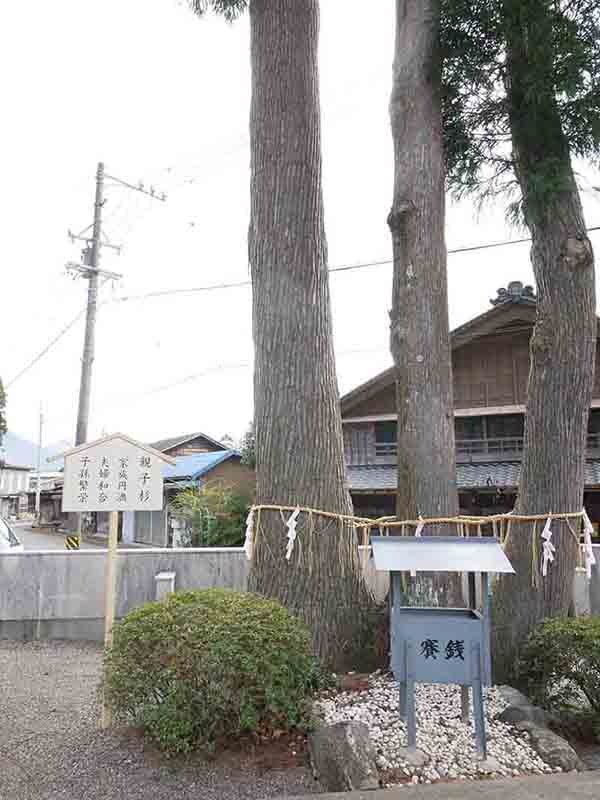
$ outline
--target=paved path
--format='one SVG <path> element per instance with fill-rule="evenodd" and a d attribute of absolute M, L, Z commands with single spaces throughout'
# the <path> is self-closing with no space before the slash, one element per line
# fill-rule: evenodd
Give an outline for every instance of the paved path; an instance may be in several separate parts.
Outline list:
<path fill-rule="evenodd" d="M 13 525 L 14 531 L 24 546 L 25 550 L 65 550 L 64 541 L 64 535 L 54 532 L 41 531 L 37 529 L 33 529 L 29 526 Z M 97 549 L 97 545 L 86 542 L 82 542 L 81 549 Z"/>
<path fill-rule="evenodd" d="M 477 781 L 462 781 L 454 783 L 441 783 L 434 785 L 405 786 L 395 789 L 364 792 L 339 793 L 318 795 L 318 800 L 589 800 L 600 798 L 600 772 L 587 772 L 577 774 L 559 775 L 501 780 Z M 310 796 L 296 796 L 282 795 L 278 800 L 308 800 Z M 316 800 L 313 794 L 310 800 Z"/>

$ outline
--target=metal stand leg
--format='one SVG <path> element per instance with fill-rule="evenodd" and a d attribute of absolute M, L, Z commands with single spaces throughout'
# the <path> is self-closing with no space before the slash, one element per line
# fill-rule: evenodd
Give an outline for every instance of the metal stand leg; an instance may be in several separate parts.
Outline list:
<path fill-rule="evenodd" d="M 407 687 L 405 681 L 400 684 L 400 695 L 399 708 L 400 718 L 404 721 L 406 721 L 407 715 Z"/>
<path fill-rule="evenodd" d="M 473 692 L 473 700 L 475 729 L 478 746 L 478 750 L 480 758 L 485 759 L 487 755 L 486 740 L 485 722 L 482 689 L 482 679 L 481 656 L 480 648 L 479 644 L 475 643 L 472 648 L 471 653 L 473 682 L 472 686 Z"/>
<path fill-rule="evenodd" d="M 406 657 L 406 700 L 407 722 L 407 731 L 408 747 L 410 751 L 416 749 L 416 715 L 415 682 L 414 657 L 412 642 L 407 642 Z"/>
<path fill-rule="evenodd" d="M 461 718 L 464 723 L 469 723 L 469 686 L 461 686 Z"/>

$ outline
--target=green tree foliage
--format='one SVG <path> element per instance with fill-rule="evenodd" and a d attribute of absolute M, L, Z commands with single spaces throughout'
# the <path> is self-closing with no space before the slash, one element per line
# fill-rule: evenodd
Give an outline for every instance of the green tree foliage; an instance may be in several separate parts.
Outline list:
<path fill-rule="evenodd" d="M 511 126 L 520 110 L 511 106 L 507 90 L 511 79 L 507 69 L 507 41 L 511 27 L 527 22 L 541 0 L 440 0 L 441 25 L 440 42 L 443 71 L 443 113 L 448 185 L 458 197 L 471 192 L 484 199 L 506 192 L 519 192 L 511 141 Z M 600 4 L 595 0 L 544 0 L 546 29 L 537 41 L 531 41 L 531 54 L 518 91 L 525 96 L 552 97 L 559 112 L 562 131 L 567 140 L 572 156 L 595 159 L 600 153 Z M 528 199 L 541 209 L 561 186 L 563 166 L 555 161 L 555 148 L 548 147 L 548 157 L 537 161 L 534 190 Z M 552 134 L 546 129 L 540 130 L 539 121 L 531 116 L 519 122 L 530 126 L 532 137 L 544 138 Z M 527 212 L 518 196 L 508 209 L 511 217 L 527 222 Z M 553 55 L 551 59 L 537 57 L 541 46 Z"/>
<path fill-rule="evenodd" d="M 244 540 L 246 519 L 250 508 L 250 500 L 247 495 L 219 481 L 205 483 L 199 488 L 186 489 L 179 492 L 171 504 L 172 510 L 185 518 L 190 532 L 188 546 L 197 547 L 241 546 Z"/>
<path fill-rule="evenodd" d="M 250 423 L 249 427 L 243 436 L 240 445 L 241 459 L 241 463 L 252 468 L 256 468 L 256 440 L 254 423 Z"/>
<path fill-rule="evenodd" d="M 220 437 L 219 441 L 223 444 L 230 449 L 236 449 L 236 442 L 231 434 L 227 433 Z"/>
<path fill-rule="evenodd" d="M 517 673 L 517 678 L 532 700 L 550 711 L 559 712 L 565 709 L 579 711 L 588 706 L 594 711 L 600 733 L 600 616 L 577 618 L 559 618 L 546 620 L 533 631 L 522 650 Z"/>
<path fill-rule="evenodd" d="M 312 654 L 308 629 L 279 604 L 250 594 L 213 589 L 169 595 L 165 600 L 148 604 L 129 613 L 114 629 L 114 642 L 105 659 L 105 694 L 117 718 L 143 728 L 147 736 L 169 752 L 186 752 L 195 747 L 213 749 L 219 740 L 257 732 L 265 737 L 282 730 L 307 727 L 309 720 L 308 696 L 318 685 L 320 674 Z"/>
<path fill-rule="evenodd" d="M 188 0 L 190 6 L 196 15 L 201 16 L 209 10 L 211 10 L 218 14 L 223 16 L 227 21 L 233 21 L 243 13 L 248 6 L 249 0 Z"/>
<path fill-rule="evenodd" d="M 7 431 L 7 426 L 5 410 L 6 406 L 6 392 L 5 392 L 2 380 L 0 378 L 0 445 L 2 444 L 3 438 Z"/>
<path fill-rule="evenodd" d="M 572 156 L 592 160 L 600 155 L 600 6 L 596 0 L 440 0 L 441 24 L 440 43 L 443 68 L 442 101 L 448 184 L 457 196 L 473 192 L 481 201 L 507 191 L 515 195 L 508 207 L 508 218 L 528 225 L 532 240 L 531 259 L 537 287 L 537 317 L 531 340 L 524 450 L 515 510 L 519 513 L 545 513 L 548 509 L 579 510 L 583 502 L 586 428 L 592 394 L 596 336 L 594 260 L 571 161 Z M 519 652 L 532 629 L 543 618 L 564 616 L 569 609 L 572 574 L 578 547 L 565 525 L 555 527 L 555 541 L 561 556 L 541 591 L 535 585 L 532 573 L 540 568 L 532 557 L 531 530 L 516 524 L 506 550 L 517 575 L 500 577 L 495 589 L 493 641 L 495 677 L 505 683 L 513 675 Z M 571 394 L 560 387 L 578 387 Z"/>

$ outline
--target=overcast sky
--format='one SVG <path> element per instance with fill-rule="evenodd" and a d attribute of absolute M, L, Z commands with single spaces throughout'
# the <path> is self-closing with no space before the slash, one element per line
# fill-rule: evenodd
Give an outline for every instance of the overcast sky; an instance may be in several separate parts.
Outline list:
<path fill-rule="evenodd" d="M 252 357 L 250 288 L 133 300 L 139 294 L 245 280 L 248 276 L 246 239 L 249 211 L 248 117 L 250 84 L 248 19 L 230 25 L 212 16 L 199 21 L 178 0 L 40 0 L 36 3 L 3 3 L 0 12 L 0 66 L 4 76 L 0 256 L 3 267 L 2 298 L 3 333 L 0 372 L 6 385 L 85 307 L 86 282 L 65 276 L 64 262 L 78 259 L 80 247 L 70 244 L 66 230 L 80 231 L 91 222 L 96 162 L 103 160 L 109 174 L 167 192 L 165 204 L 120 187 L 106 187 L 105 232 L 112 242 L 124 245 L 120 256 L 105 247 L 101 265 L 124 275 L 120 283 L 102 288 L 89 436 L 118 430 L 145 440 L 197 430 L 216 436 L 242 433 L 252 415 Z M 390 205 L 393 177 L 388 115 L 393 37 L 393 0 L 377 0 L 366 7 L 360 0 L 321 0 L 320 60 L 324 155 L 324 187 L 330 266 L 386 259 L 392 250 L 385 219 Z M 384 265 L 331 276 L 339 386 L 343 393 L 390 364 L 387 339 L 392 267 Z M 8 420 L 11 431 L 35 440 L 40 402 L 46 416 L 46 442 L 74 439 L 83 331 L 83 318 L 34 367 L 8 387 Z M 497 288 L 514 279 L 533 282 L 527 244 L 448 257 L 450 315 L 452 327 L 486 309 Z M 505 225 L 502 204 L 477 215 L 468 203 L 448 206 L 447 243 L 450 248 L 523 236 Z M 587 225 L 600 224 L 600 194 L 584 192 Z M 592 235 L 597 250 L 600 236 Z"/>

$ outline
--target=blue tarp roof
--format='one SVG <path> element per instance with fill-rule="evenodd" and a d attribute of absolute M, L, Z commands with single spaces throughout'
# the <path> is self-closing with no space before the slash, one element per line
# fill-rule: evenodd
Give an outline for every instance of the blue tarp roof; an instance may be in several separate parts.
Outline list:
<path fill-rule="evenodd" d="M 240 453 L 235 450 L 224 450 L 215 452 L 199 453 L 187 456 L 180 456 L 176 457 L 176 466 L 165 465 L 163 469 L 163 478 L 168 479 L 183 479 L 187 478 L 196 480 L 227 459 L 234 457 L 240 458 Z"/>

